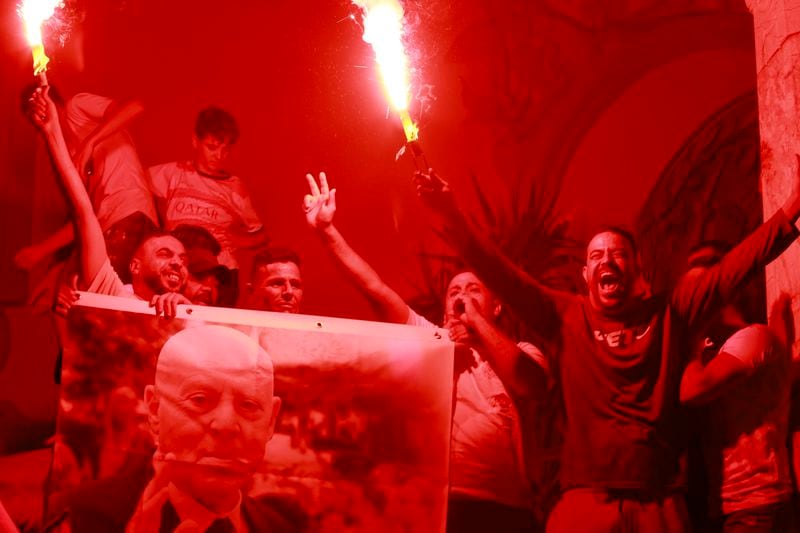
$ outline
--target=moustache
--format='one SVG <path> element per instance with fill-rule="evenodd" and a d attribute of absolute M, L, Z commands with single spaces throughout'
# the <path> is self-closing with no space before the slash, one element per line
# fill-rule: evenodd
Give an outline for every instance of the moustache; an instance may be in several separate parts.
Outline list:
<path fill-rule="evenodd" d="M 609 273 L 617 277 L 622 278 L 623 274 L 620 268 L 616 265 L 612 263 L 598 267 L 595 272 L 595 276 L 599 276 L 605 273 Z"/>

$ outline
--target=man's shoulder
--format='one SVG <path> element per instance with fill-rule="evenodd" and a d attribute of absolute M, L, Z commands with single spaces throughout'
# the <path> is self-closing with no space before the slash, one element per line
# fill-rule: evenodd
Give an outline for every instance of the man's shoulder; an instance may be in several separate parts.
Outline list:
<path fill-rule="evenodd" d="M 309 530 L 309 516 L 297 500 L 287 495 L 271 494 L 266 494 L 255 497 L 245 496 L 242 501 L 242 511 L 243 517 L 251 531 L 268 531 L 272 533 L 297 533 Z"/>
<path fill-rule="evenodd" d="M 148 169 L 151 174 L 171 174 L 179 172 L 188 172 L 193 170 L 190 163 L 181 161 L 172 161 L 151 166 Z"/>
<path fill-rule="evenodd" d="M 88 285 L 85 291 L 99 294 L 132 298 L 136 297 L 131 286 L 123 284 L 119 276 L 113 268 L 108 257 L 103 264 Z"/>
<path fill-rule="evenodd" d="M 765 364 L 783 359 L 787 354 L 778 339 L 769 327 L 763 324 L 751 324 L 740 329 L 731 335 L 720 348 L 720 352 L 724 352 L 737 358 L 754 368 Z"/>
<path fill-rule="evenodd" d="M 434 328 L 438 327 L 435 324 L 415 311 L 408 305 L 408 316 L 406 321 L 406 325 L 416 326 L 417 327 Z"/>
<path fill-rule="evenodd" d="M 83 104 L 93 101 L 97 99 L 101 99 L 106 100 L 107 98 L 102 96 L 91 93 L 85 92 L 81 92 L 75 94 L 66 101 L 66 107 L 70 108 L 79 107 Z"/>
<path fill-rule="evenodd" d="M 67 100 L 65 104 L 65 108 L 68 118 L 75 118 L 76 113 L 84 116 L 88 113 L 94 115 L 102 115 L 113 101 L 113 100 L 107 97 L 86 92 L 82 92 L 74 95 Z"/>

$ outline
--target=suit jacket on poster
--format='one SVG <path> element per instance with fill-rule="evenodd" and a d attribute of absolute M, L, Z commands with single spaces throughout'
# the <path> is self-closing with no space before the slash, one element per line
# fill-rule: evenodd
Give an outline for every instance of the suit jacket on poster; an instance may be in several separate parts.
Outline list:
<path fill-rule="evenodd" d="M 108 478 L 87 483 L 80 487 L 68 498 L 65 520 L 69 523 L 72 532 L 110 533 L 124 533 L 127 523 L 132 517 L 138 505 L 140 497 L 153 474 L 149 459 L 145 462 Z M 308 530 L 308 517 L 296 502 L 286 500 L 276 496 L 267 496 L 256 498 L 243 495 L 241 507 L 242 518 L 251 532 L 267 531 L 271 533 L 298 533 Z"/>

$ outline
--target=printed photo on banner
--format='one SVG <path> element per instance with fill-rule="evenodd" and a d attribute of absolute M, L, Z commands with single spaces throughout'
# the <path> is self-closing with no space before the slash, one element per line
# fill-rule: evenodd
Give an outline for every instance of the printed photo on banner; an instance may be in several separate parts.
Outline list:
<path fill-rule="evenodd" d="M 46 497 L 46 524 L 49 531 L 269 531 L 273 532 L 312 531 L 444 531 L 446 509 L 453 364 L 452 345 L 435 330 L 340 319 L 209 308 L 189 308 L 193 314 L 167 321 L 150 315 L 144 302 L 86 294 L 70 315 L 69 339 L 64 348 L 62 382 L 54 460 Z"/>

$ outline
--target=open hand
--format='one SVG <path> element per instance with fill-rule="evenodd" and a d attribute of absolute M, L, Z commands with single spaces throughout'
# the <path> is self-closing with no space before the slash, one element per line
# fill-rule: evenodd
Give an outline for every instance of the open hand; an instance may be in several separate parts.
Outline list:
<path fill-rule="evenodd" d="M 337 189 L 329 189 L 326 174 L 322 171 L 319 175 L 319 186 L 312 174 L 305 174 L 309 185 L 310 193 L 305 195 L 304 200 L 304 208 L 308 224 L 312 227 L 318 230 L 322 230 L 331 225 L 336 209 L 335 194 Z"/>

